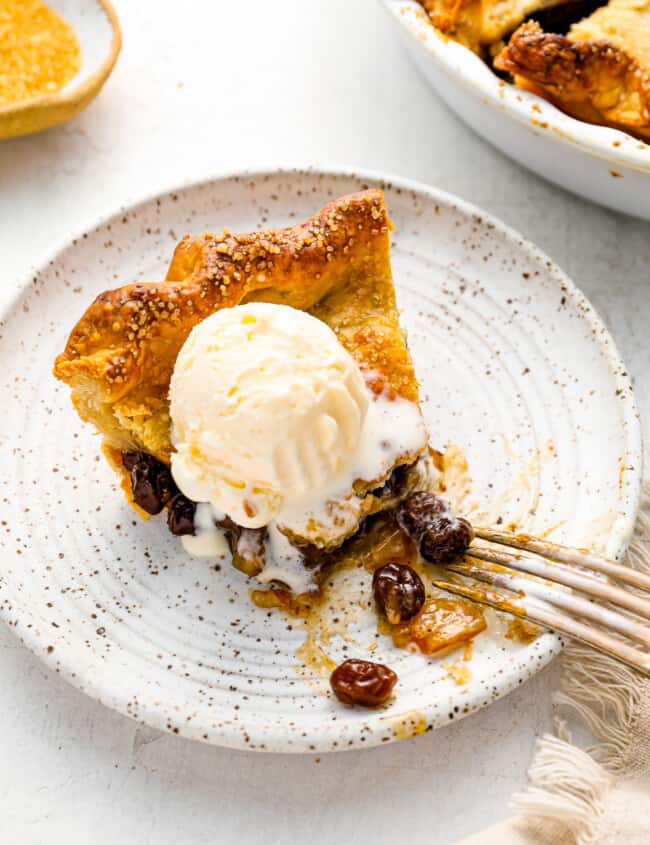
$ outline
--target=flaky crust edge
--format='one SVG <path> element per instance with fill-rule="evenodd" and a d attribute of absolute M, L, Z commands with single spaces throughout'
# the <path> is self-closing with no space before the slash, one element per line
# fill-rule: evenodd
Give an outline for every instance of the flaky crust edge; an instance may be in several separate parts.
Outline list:
<path fill-rule="evenodd" d="M 633 58 L 606 40 L 571 40 L 563 35 L 544 32 L 537 22 L 529 21 L 518 28 L 512 35 L 508 44 L 494 59 L 494 66 L 513 75 L 518 86 L 549 99 L 562 110 L 582 120 L 621 129 L 645 139 L 650 138 L 650 75 Z"/>

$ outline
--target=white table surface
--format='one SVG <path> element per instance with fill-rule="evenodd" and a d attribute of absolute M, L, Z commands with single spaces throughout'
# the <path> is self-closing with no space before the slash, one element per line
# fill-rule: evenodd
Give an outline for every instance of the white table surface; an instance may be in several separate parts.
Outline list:
<path fill-rule="evenodd" d="M 260 164 L 337 164 L 377 169 L 419 179 L 453 192 L 491 211 L 537 243 L 576 280 L 609 324 L 635 380 L 640 408 L 647 421 L 650 413 L 650 225 L 602 210 L 548 185 L 502 157 L 457 120 L 428 89 L 402 53 L 377 0 L 182 0 L 114 0 L 124 30 L 124 49 L 115 71 L 96 103 L 70 124 L 39 136 L 0 143 L 0 245 L 3 273 L 0 295 L 7 298 L 19 278 L 57 243 L 107 211 L 149 192 L 212 173 Z M 46 669 L 0 625 L 0 840 L 8 845 L 106 843 L 195 845 L 206 843 L 393 843 L 443 845 L 506 815 L 509 796 L 523 785 L 534 741 L 550 725 L 550 694 L 557 680 L 557 665 L 546 669 L 524 687 L 487 710 L 436 733 L 374 750 L 316 757 L 260 756 L 204 746 L 145 729 L 89 700 Z"/>

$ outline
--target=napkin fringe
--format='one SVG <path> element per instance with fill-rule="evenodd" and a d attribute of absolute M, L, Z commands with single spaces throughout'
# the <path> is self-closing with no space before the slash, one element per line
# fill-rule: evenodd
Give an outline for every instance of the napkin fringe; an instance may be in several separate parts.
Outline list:
<path fill-rule="evenodd" d="M 571 716 L 583 724 L 601 742 L 585 749 L 591 756 L 614 774 L 621 774 L 629 770 L 630 744 L 634 736 L 633 727 L 640 709 L 642 688 L 637 673 L 586 647 L 573 643 L 567 650 L 567 658 L 560 691 L 554 696 L 554 703 L 559 712 L 556 718 L 556 729 L 559 736 L 571 742 L 571 734 L 565 717 Z"/>
<path fill-rule="evenodd" d="M 573 835 L 576 845 L 589 845 L 595 841 L 599 823 L 604 807 L 604 798 L 610 786 L 611 776 L 584 751 L 555 736 L 546 735 L 537 742 L 535 757 L 528 774 L 530 784 L 526 791 L 513 797 L 513 806 L 523 818 L 547 819 L 565 826 Z"/>
<path fill-rule="evenodd" d="M 556 733 L 570 743 L 571 735 L 567 722 L 568 716 L 576 719 L 600 741 L 589 748 L 585 750 L 610 772 L 616 774 L 631 774 L 630 767 L 633 757 L 631 743 L 636 742 L 634 728 L 638 720 L 647 683 L 638 673 L 589 647 L 573 641 L 566 647 L 560 689 L 554 697 Z M 626 564 L 636 569 L 650 575 L 650 482 L 644 487 L 634 535 L 626 557 Z"/>
<path fill-rule="evenodd" d="M 605 798 L 616 774 L 630 774 L 634 737 L 634 727 L 639 717 L 645 685 L 639 674 L 584 645 L 572 642 L 566 647 L 563 664 L 563 675 L 560 690 L 553 699 L 556 709 L 555 725 L 557 736 L 547 735 L 538 741 L 536 753 L 529 772 L 529 785 L 525 792 L 513 797 L 513 806 L 524 820 L 546 820 L 558 822 L 565 827 L 576 845 L 590 845 L 598 839 Z M 634 538 L 630 545 L 626 561 L 632 567 L 650 574 L 650 484 L 645 484 Z M 567 717 L 577 720 L 599 740 L 598 744 L 583 750 L 573 745 Z"/>

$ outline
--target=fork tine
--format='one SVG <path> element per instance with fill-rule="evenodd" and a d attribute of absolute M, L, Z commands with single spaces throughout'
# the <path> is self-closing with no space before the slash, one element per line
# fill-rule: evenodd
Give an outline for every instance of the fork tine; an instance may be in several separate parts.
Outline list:
<path fill-rule="evenodd" d="M 538 554 L 550 560 L 562 563 L 576 565 L 606 574 L 619 580 L 650 592 L 650 576 L 620 564 L 607 558 L 594 554 L 584 549 L 573 548 L 538 539 L 525 534 L 520 534 L 483 527 L 474 527 L 475 534 L 482 539 Z"/>
<path fill-rule="evenodd" d="M 546 561 L 540 557 L 524 552 L 507 552 L 480 545 L 471 545 L 469 551 L 471 556 L 493 563 L 500 564 L 509 568 L 522 571 L 571 587 L 591 596 L 613 603 L 650 621 L 650 600 L 628 592 L 605 581 L 574 570 L 562 564 L 558 565 Z"/>
<path fill-rule="evenodd" d="M 433 580 L 434 585 L 443 590 L 501 610 L 542 625 L 547 628 L 581 641 L 608 655 L 612 656 L 630 666 L 650 676 L 650 656 L 606 634 L 577 621 L 566 615 L 545 607 L 543 603 L 538 600 L 504 596 L 499 592 L 469 585 L 465 583 L 453 583 L 441 580 Z"/>
<path fill-rule="evenodd" d="M 487 570 L 480 560 L 475 560 L 467 555 L 463 561 L 448 565 L 448 569 L 460 574 L 524 595 L 530 595 L 575 615 L 595 622 L 632 639 L 650 648 L 650 628 L 638 623 L 633 619 L 585 599 L 562 587 L 552 586 L 536 578 L 525 578 L 513 572 L 503 570 L 500 566 Z"/>

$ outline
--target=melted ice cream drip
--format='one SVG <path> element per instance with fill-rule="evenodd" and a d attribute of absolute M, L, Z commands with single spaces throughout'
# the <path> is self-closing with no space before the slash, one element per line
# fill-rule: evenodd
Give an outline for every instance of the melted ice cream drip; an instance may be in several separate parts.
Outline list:
<path fill-rule="evenodd" d="M 289 541 L 284 531 L 319 546 L 335 545 L 344 537 L 354 532 L 363 516 L 362 505 L 363 497 L 354 493 L 354 484 L 382 486 L 400 456 L 411 455 L 415 459 L 427 445 L 427 431 L 417 404 L 400 398 L 390 399 L 383 394 L 370 401 L 363 427 L 358 449 L 349 466 L 324 489 L 316 490 L 298 505 L 284 506 L 267 528 L 264 569 L 256 577 L 261 583 L 281 582 L 297 593 L 308 592 L 316 587 L 313 573 L 306 567 L 303 553 Z M 215 512 L 209 503 L 201 503 L 196 506 L 195 535 L 181 538 L 185 549 L 191 555 L 210 557 L 231 555 L 225 532 L 214 523 L 224 519 L 223 513 Z M 417 460 L 416 471 L 420 474 L 417 489 L 430 489 L 435 471 L 427 454 Z"/>
<path fill-rule="evenodd" d="M 230 548 L 224 533 L 215 523 L 215 511 L 209 503 L 199 503 L 196 507 L 194 518 L 195 535 L 183 535 L 181 539 L 185 552 L 195 557 L 224 558 L 230 556 Z"/>
<path fill-rule="evenodd" d="M 348 467 L 336 477 L 326 489 L 317 490 L 297 505 L 283 507 L 275 520 L 278 526 L 293 535 L 320 546 L 335 544 L 337 540 L 353 531 L 361 518 L 362 497 L 353 494 L 355 483 L 380 485 L 391 471 L 399 457 L 412 454 L 413 460 L 426 447 L 428 439 L 425 423 L 416 404 L 400 398 L 390 399 L 382 393 L 369 403 L 357 451 Z"/>

